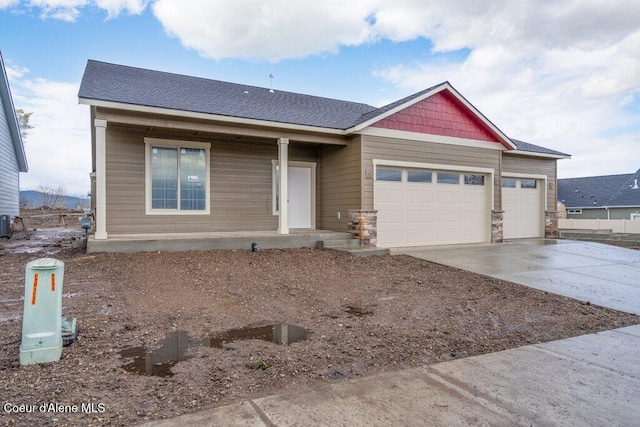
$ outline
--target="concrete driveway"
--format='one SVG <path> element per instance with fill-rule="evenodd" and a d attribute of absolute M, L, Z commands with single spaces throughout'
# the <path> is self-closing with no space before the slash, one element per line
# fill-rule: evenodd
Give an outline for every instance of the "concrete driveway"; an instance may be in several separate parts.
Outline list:
<path fill-rule="evenodd" d="M 423 247 L 392 249 L 391 254 L 405 254 L 430 261 L 466 270 L 585 301 L 589 301 L 594 304 L 640 315 L 640 251 L 597 243 L 567 240 L 535 239 L 506 242 L 499 244 L 487 244 Z"/>

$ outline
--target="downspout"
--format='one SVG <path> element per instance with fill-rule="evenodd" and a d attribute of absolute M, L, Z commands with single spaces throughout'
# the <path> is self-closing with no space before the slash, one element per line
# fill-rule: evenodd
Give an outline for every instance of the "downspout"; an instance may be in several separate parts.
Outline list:
<path fill-rule="evenodd" d="M 610 220 L 610 214 L 609 207 L 605 206 L 602 207 L 607 211 L 607 220 Z"/>

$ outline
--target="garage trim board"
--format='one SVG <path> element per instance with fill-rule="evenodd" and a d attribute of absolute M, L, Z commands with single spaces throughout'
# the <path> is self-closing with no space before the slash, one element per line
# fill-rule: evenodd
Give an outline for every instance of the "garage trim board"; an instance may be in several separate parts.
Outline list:
<path fill-rule="evenodd" d="M 482 243 L 491 241 L 491 214 L 494 198 L 494 169 L 462 166 L 374 159 L 374 207 L 378 212 L 378 245 L 386 247 L 436 245 L 463 243 Z M 399 171 L 391 180 L 377 180 L 379 168 L 389 168 Z M 428 181 L 422 182 L 411 182 L 408 175 L 414 171 L 430 173 Z M 477 182 L 472 182 L 473 178 L 480 178 Z M 452 177 L 458 183 L 451 183 Z"/>

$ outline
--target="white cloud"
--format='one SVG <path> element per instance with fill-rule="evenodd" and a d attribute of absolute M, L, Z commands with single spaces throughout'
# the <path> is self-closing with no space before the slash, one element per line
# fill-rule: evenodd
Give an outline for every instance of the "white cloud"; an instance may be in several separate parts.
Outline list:
<path fill-rule="evenodd" d="M 0 0 L 0 9 L 2 9 L 10 7 L 18 4 L 19 2 L 19 0 Z"/>
<path fill-rule="evenodd" d="M 90 7 L 94 7 L 103 10 L 107 13 L 107 18 L 114 18 L 125 12 L 129 14 L 141 14 L 146 8 L 150 0 L 27 0 L 23 2 L 26 6 L 39 9 L 41 18 L 59 20 L 67 22 L 75 22 L 81 14 L 83 8 Z M 19 4 L 19 0 L 0 0 L 0 8 L 3 8 L 3 2 L 11 6 Z"/>
<path fill-rule="evenodd" d="M 403 64 L 375 71 L 375 75 L 403 88 L 405 92 L 414 91 L 448 80 L 481 111 L 510 136 L 573 154 L 573 160 L 559 162 L 560 176 L 572 176 L 631 172 L 639 169 L 640 135 L 640 49 L 640 3 L 631 2 L 566 1 L 557 2 L 505 2 L 496 13 L 492 10 L 480 13 L 463 9 L 457 13 L 452 9 L 444 12 L 451 4 L 442 4 L 439 14 L 445 18 L 423 28 L 422 34 L 431 38 L 436 50 L 470 49 L 469 57 L 460 62 L 436 63 L 428 61 L 408 66 Z"/>
<path fill-rule="evenodd" d="M 7 70 L 20 70 L 8 72 L 15 106 L 31 113 L 30 123 L 33 127 L 26 138 L 25 147 L 30 172 L 21 175 L 21 190 L 35 189 L 42 184 L 63 187 L 69 195 L 86 195 L 90 189 L 91 153 L 89 113 L 86 107 L 77 104 L 78 83 L 58 82 L 36 78 L 29 78 L 26 69 L 13 66 Z"/>
<path fill-rule="evenodd" d="M 278 1 L 250 0 L 245 1 L 221 0 L 214 2 L 198 0 L 183 0 L 179 3 L 171 0 L 157 0 L 153 5 L 153 12 L 169 34 L 178 37 L 184 46 L 197 50 L 203 56 L 216 59 L 229 57 L 255 59 L 264 59 L 275 61 L 286 58 L 295 58 L 325 52 L 336 52 L 340 46 L 359 45 L 371 39 L 371 33 L 365 20 L 371 11 L 366 2 L 339 0 L 312 0 Z"/>
<path fill-rule="evenodd" d="M 108 15 L 108 18 L 113 18 L 118 16 L 124 12 L 131 15 L 137 15 L 142 13 L 146 8 L 150 0 L 94 0 L 96 6 L 106 11 Z"/>

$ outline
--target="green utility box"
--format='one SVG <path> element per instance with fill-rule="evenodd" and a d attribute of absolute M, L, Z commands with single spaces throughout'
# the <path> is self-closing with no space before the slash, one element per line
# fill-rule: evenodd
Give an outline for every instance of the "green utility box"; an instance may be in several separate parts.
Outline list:
<path fill-rule="evenodd" d="M 20 365 L 26 365 L 59 361 L 63 345 L 61 328 L 62 316 L 62 296 L 64 269 L 64 262 L 50 258 L 41 258 L 28 263 L 26 267 L 23 323 L 22 324 L 22 344 L 20 348 Z"/>

